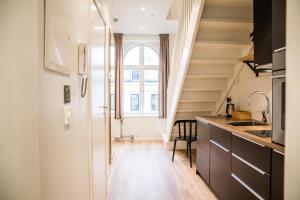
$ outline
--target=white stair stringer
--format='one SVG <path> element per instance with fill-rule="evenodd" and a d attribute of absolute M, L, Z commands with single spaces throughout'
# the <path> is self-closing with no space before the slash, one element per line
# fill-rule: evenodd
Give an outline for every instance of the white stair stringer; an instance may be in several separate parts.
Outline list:
<path fill-rule="evenodd" d="M 222 0 L 206 0 L 200 21 L 195 42 L 193 44 L 193 50 L 186 73 L 183 73 L 183 83 L 178 82 L 179 96 L 175 106 L 170 107 L 175 108 L 176 112 L 167 112 L 173 114 L 168 117 L 167 123 L 168 136 L 164 138 L 167 142 L 167 148 L 171 148 L 173 144 L 173 140 L 178 134 L 172 125 L 176 119 L 195 119 L 195 116 L 201 116 L 214 115 L 218 114 L 221 110 L 227 97 L 238 78 L 244 63 L 239 61 L 240 58 L 251 51 L 251 46 L 249 38 L 249 34 L 252 30 L 252 7 L 248 3 L 243 6 L 234 6 L 230 7 L 230 2 L 237 2 L 233 0 L 226 0 L 226 6 Z M 186 145 L 178 145 L 185 149 Z M 223 11 L 220 15 L 219 11 Z"/>

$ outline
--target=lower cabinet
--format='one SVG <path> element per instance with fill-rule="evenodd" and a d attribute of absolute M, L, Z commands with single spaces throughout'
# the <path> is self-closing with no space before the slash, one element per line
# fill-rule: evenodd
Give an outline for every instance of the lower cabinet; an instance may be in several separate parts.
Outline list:
<path fill-rule="evenodd" d="M 210 186 L 218 198 L 218 199 L 222 199 L 225 200 L 230 199 L 230 188 L 231 160 L 231 155 L 229 150 L 212 140 L 211 139 L 211 143 L 210 164 Z"/>
<path fill-rule="evenodd" d="M 273 150 L 272 153 L 272 166 L 271 185 L 271 199 L 274 200 L 283 200 L 284 198 L 283 188 L 284 186 L 284 155 L 281 153 L 277 152 Z"/>
<path fill-rule="evenodd" d="M 257 200 L 258 198 L 250 192 L 249 188 L 246 187 L 248 186 L 244 184 L 238 177 L 233 174 L 231 176 L 231 194 L 230 192 L 231 198 L 229 199 L 234 200 Z"/>
<path fill-rule="evenodd" d="M 256 199 L 261 200 L 265 199 L 280 200 L 284 199 L 283 198 L 284 154 L 275 151 L 268 147 L 221 128 L 208 124 L 199 121 L 197 125 L 198 129 L 197 154 L 196 168 L 198 173 L 205 181 L 218 198 L 222 200 L 254 200 Z"/>
<path fill-rule="evenodd" d="M 207 124 L 203 122 L 198 121 L 197 124 L 197 131 L 198 135 L 197 139 L 196 162 L 196 168 L 197 172 L 205 181 L 209 186 L 209 169 L 210 161 L 209 163 L 210 157 L 210 129 L 209 124 Z"/>

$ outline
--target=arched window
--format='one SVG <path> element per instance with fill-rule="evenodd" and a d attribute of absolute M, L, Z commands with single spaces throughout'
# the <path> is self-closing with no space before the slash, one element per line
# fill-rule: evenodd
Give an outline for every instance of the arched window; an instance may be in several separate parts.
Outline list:
<path fill-rule="evenodd" d="M 124 56 L 124 80 L 123 107 L 125 115 L 135 115 L 139 114 L 144 115 L 158 115 L 158 69 L 159 59 L 157 51 L 155 48 L 145 45 L 136 45 L 126 50 Z"/>

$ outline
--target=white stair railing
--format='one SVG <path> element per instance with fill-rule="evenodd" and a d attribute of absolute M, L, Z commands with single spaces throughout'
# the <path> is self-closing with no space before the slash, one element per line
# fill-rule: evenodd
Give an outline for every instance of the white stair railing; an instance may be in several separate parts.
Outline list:
<path fill-rule="evenodd" d="M 206 0 L 184 0 L 179 2 L 181 3 L 180 9 L 181 8 L 178 22 L 178 29 L 173 53 L 171 63 L 167 94 L 168 103 L 167 128 L 167 137 L 164 137 L 165 140 L 169 140 L 171 135 L 172 127 L 174 121 L 179 100 L 189 62 L 192 53 L 193 47 L 194 42 L 196 37 L 199 23 L 203 8 L 204 2 Z"/>

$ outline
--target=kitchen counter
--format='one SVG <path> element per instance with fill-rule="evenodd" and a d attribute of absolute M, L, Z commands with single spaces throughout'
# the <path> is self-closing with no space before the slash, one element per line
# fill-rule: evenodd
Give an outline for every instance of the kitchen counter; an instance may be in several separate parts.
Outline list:
<path fill-rule="evenodd" d="M 234 134 L 249 140 L 269 147 L 273 149 L 282 153 L 284 153 L 284 147 L 280 145 L 273 143 L 272 142 L 271 138 L 263 138 L 246 132 L 246 131 L 255 130 L 272 130 L 272 126 L 234 126 L 227 124 L 227 122 L 240 121 L 249 121 L 247 120 L 239 120 L 229 119 L 223 116 L 213 116 L 215 117 L 207 116 L 208 117 L 200 116 L 196 116 L 196 119 L 205 123 L 208 123 L 226 130 L 231 132 Z"/>

